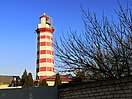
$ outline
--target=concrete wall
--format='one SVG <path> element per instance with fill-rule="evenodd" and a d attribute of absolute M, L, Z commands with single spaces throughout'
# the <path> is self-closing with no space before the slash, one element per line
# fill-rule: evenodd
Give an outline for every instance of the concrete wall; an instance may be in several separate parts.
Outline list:
<path fill-rule="evenodd" d="M 59 99 L 132 99 L 132 75 L 131 77 L 127 77 L 120 79 L 116 80 L 100 81 L 87 83 L 71 84 L 64 84 L 58 87 L 59 95 Z"/>
<path fill-rule="evenodd" d="M 7 89 L 1 89 L 0 92 L 0 99 L 58 99 L 58 94 L 57 87 L 55 86 L 53 87 L 40 87 L 32 88 L 34 87 L 30 88 L 21 88 Z"/>

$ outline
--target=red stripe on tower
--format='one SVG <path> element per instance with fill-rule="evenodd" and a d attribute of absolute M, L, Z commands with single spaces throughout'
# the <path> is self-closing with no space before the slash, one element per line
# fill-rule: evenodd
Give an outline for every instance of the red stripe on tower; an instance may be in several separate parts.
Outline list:
<path fill-rule="evenodd" d="M 53 51 L 49 50 L 41 50 L 36 53 L 38 54 L 49 54 L 53 55 Z"/>
<path fill-rule="evenodd" d="M 37 33 L 48 32 L 52 34 L 54 32 L 54 28 L 52 27 L 50 28 L 38 28 L 36 31 Z"/>
<path fill-rule="evenodd" d="M 53 52 L 54 54 L 53 47 L 53 39 L 52 35 L 54 31 L 54 29 L 55 28 L 51 27 L 51 18 L 47 16 L 44 13 L 44 15 L 40 17 L 40 24 L 38 24 L 38 28 L 36 29 L 37 37 L 37 52 L 36 67 L 36 73 L 37 77 L 35 77 L 39 80 L 40 79 L 45 79 L 43 78 L 48 77 L 54 75 L 54 56 Z M 46 65 L 47 64 L 49 65 Z"/>
<path fill-rule="evenodd" d="M 40 67 L 39 69 L 38 67 L 36 71 L 38 72 L 49 71 L 53 71 L 54 73 L 54 68 L 52 67 Z"/>
<path fill-rule="evenodd" d="M 45 39 L 53 40 L 51 36 L 47 36 L 43 35 L 37 38 L 39 39 L 37 40 L 42 39 L 44 38 Z"/>
<path fill-rule="evenodd" d="M 53 46 L 52 42 L 40 42 L 40 46 Z"/>

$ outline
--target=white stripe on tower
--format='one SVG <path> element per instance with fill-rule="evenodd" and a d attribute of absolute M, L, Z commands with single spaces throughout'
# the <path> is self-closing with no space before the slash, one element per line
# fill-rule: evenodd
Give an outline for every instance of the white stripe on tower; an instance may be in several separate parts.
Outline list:
<path fill-rule="evenodd" d="M 53 40 L 52 33 L 54 32 L 54 28 L 50 26 L 50 21 L 51 19 L 47 16 L 44 14 L 44 15 L 40 17 L 40 24 L 38 24 L 38 27 L 36 31 L 37 33 L 37 56 L 36 69 L 37 79 L 45 79 L 47 77 L 54 75 L 54 55 L 53 44 Z"/>

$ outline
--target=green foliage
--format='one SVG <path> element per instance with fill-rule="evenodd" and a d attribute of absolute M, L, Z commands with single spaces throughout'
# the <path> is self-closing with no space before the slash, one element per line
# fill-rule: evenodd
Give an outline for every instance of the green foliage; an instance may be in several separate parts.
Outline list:
<path fill-rule="evenodd" d="M 33 87 L 34 86 L 33 81 L 32 74 L 30 72 L 27 77 L 26 75 L 24 86 L 23 84 L 23 87 Z"/>
<path fill-rule="evenodd" d="M 20 85 L 23 87 L 33 87 L 34 86 L 33 81 L 32 74 L 30 73 L 29 72 L 27 76 L 27 72 L 25 68 L 25 71 L 24 71 L 20 81 Z"/>
<path fill-rule="evenodd" d="M 30 72 L 28 75 L 29 87 L 33 87 L 34 85 L 32 75 Z"/>
<path fill-rule="evenodd" d="M 23 86 L 25 82 L 25 80 L 27 77 L 27 72 L 25 68 L 25 71 L 24 71 L 20 81 L 20 85 Z"/>
<path fill-rule="evenodd" d="M 85 79 L 86 80 L 87 79 L 84 71 L 78 70 L 76 72 L 76 77 L 82 80 L 83 83 Z"/>
<path fill-rule="evenodd" d="M 82 80 L 86 78 L 85 73 L 84 71 L 77 70 L 76 75 L 76 77 L 83 79 Z"/>
<path fill-rule="evenodd" d="M 82 70 L 78 69 L 78 71 L 77 69 L 75 75 L 76 75 L 73 80 L 74 83 L 74 81 L 77 82 L 90 82 L 94 80 L 90 80 L 86 75 L 86 72 Z"/>
<path fill-rule="evenodd" d="M 60 74 L 58 72 L 56 75 L 55 82 L 54 86 L 57 86 L 62 84 L 61 81 Z"/>
<path fill-rule="evenodd" d="M 40 82 L 39 86 L 40 84 L 40 87 L 47 87 L 48 85 L 46 81 L 46 79 L 44 79 Z"/>

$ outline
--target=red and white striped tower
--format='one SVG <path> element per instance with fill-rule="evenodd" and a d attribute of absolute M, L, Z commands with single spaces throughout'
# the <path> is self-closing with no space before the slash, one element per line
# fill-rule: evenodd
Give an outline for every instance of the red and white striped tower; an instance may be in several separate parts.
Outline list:
<path fill-rule="evenodd" d="M 54 58 L 53 43 L 53 39 L 52 35 L 54 31 L 53 25 L 51 28 L 51 18 L 49 17 L 44 13 L 43 16 L 40 17 L 40 24 L 38 24 L 38 28 L 36 29 L 37 35 L 37 59 L 36 66 L 37 80 L 44 79 L 55 74 L 54 71 Z"/>

